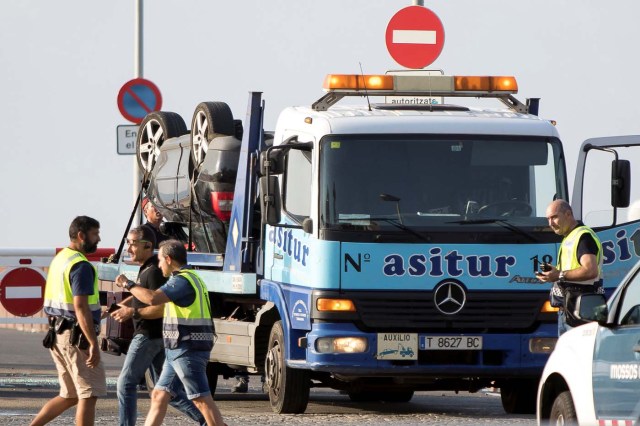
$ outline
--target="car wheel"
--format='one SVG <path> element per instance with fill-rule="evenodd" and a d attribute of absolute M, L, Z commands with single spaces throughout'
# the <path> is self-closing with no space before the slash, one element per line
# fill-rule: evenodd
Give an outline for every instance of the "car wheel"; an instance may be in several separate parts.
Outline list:
<path fill-rule="evenodd" d="M 202 102 L 196 108 L 192 119 L 191 128 L 191 160 L 195 170 L 204 161 L 210 142 L 217 136 L 221 135 L 230 136 L 236 134 L 236 125 L 234 122 L 231 110 L 227 104 L 223 102 Z"/>
<path fill-rule="evenodd" d="M 552 406 L 550 414 L 549 425 L 576 425 L 578 424 L 576 412 L 572 399 L 570 391 L 564 391 L 557 396 Z"/>
<path fill-rule="evenodd" d="M 286 365 L 285 354 L 285 344 L 283 328 L 281 321 L 276 321 L 273 326 L 270 334 L 268 350 L 265 362 L 265 382 L 268 389 L 270 404 L 273 411 L 279 414 L 296 414 L 304 412 L 308 404 L 310 389 L 310 380 L 308 371 L 304 370 L 291 368 Z"/>
<path fill-rule="evenodd" d="M 147 115 L 141 123 L 138 132 L 136 144 L 136 151 L 138 163 L 142 171 L 147 174 L 152 170 L 160 153 L 160 149 L 162 145 L 167 139 L 183 135 L 188 132 L 185 122 L 179 114 L 172 112 L 154 112 Z"/>

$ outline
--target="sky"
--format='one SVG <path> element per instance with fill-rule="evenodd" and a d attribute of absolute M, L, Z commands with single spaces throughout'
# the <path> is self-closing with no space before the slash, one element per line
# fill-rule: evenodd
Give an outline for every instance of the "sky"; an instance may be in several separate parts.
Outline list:
<path fill-rule="evenodd" d="M 68 243 L 68 225 L 76 215 L 89 215 L 101 221 L 102 247 L 117 247 L 133 206 L 133 156 L 116 154 L 116 127 L 128 123 L 116 107 L 119 88 L 134 77 L 135 0 L 90 1 L 82 0 L 2 0 L 0 6 L 0 247 L 36 248 L 61 247 Z M 199 0 L 153 0 L 144 3 L 144 43 L 143 76 L 157 84 L 163 96 L 163 110 L 178 112 L 189 124 L 196 105 L 203 101 L 226 101 L 237 118 L 245 119 L 249 91 L 261 91 L 266 104 L 265 128 L 272 131 L 279 111 L 290 105 L 309 105 L 322 96 L 321 86 L 325 74 L 335 73 L 378 73 L 401 68 L 389 55 L 384 41 L 387 23 L 398 10 L 414 3 L 408 0 L 245 0 L 223 1 Z M 440 17 L 446 34 L 442 53 L 429 68 L 440 69 L 451 75 L 515 75 L 519 82 L 519 98 L 541 97 L 540 116 L 555 120 L 565 147 L 571 182 L 580 145 L 586 138 L 640 133 L 639 76 L 640 4 L 637 0 L 598 1 L 594 0 L 425 0 L 425 5 Z"/>

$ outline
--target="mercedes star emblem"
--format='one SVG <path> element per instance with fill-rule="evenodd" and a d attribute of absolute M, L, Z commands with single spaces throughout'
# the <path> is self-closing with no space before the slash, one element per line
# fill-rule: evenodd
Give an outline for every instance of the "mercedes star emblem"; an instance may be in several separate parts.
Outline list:
<path fill-rule="evenodd" d="M 446 281 L 437 287 L 434 292 L 434 303 L 437 309 L 442 313 L 448 315 L 452 315 L 458 313 L 463 307 L 466 301 L 466 294 L 462 285 L 452 281 Z"/>

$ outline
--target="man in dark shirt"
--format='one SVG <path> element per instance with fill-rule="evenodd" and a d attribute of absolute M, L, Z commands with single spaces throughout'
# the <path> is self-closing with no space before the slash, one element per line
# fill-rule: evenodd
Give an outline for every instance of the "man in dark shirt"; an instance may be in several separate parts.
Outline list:
<path fill-rule="evenodd" d="M 157 248 L 159 244 L 163 241 L 167 240 L 169 237 L 165 234 L 161 232 L 160 227 L 163 220 L 163 216 L 150 201 L 146 196 L 142 201 L 142 210 L 144 214 L 147 222 L 141 226 L 145 228 L 153 233 L 155 237 L 155 241 L 154 248 Z"/>
<path fill-rule="evenodd" d="M 570 205 L 567 201 L 559 199 L 553 201 L 548 207 L 546 213 L 549 225 L 554 232 L 563 238 L 558 254 L 557 267 L 550 267 L 545 271 L 537 273 L 537 276 L 542 282 L 554 282 L 550 296 L 552 306 L 559 307 L 558 324 L 559 335 L 582 323 L 573 314 L 575 299 L 579 294 L 590 293 L 603 293 L 603 278 L 602 274 L 603 256 L 602 246 L 596 234 L 589 227 L 579 224 L 574 216 Z"/>
<path fill-rule="evenodd" d="M 165 358 L 162 331 L 163 306 L 148 306 L 132 295 L 120 303 L 120 308 L 111 314 L 113 318 L 121 322 L 133 318 L 135 331 L 117 384 L 117 395 L 119 403 L 119 413 L 120 425 L 135 425 L 137 414 L 137 386 L 143 378 L 145 371 L 149 368 L 155 383 L 160 375 Z M 127 235 L 128 252 L 133 262 L 141 265 L 138 276 L 139 286 L 152 290 L 159 289 L 167 280 L 158 266 L 158 259 L 153 250 L 155 243 L 155 236 L 150 230 L 144 227 L 140 227 L 131 230 Z M 204 417 L 191 401 L 187 397 L 182 388 L 177 396 L 170 402 L 173 406 L 201 424 L 206 424 Z"/>

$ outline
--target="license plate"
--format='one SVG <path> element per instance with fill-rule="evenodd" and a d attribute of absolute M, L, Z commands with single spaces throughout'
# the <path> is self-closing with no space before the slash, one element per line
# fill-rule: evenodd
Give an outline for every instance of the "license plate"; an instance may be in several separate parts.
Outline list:
<path fill-rule="evenodd" d="M 483 346 L 483 336 L 421 336 L 420 341 L 420 350 L 481 350 Z"/>
<path fill-rule="evenodd" d="M 377 349 L 376 358 L 383 360 L 417 360 L 418 352 L 418 333 L 378 333 L 377 338 Z"/>

